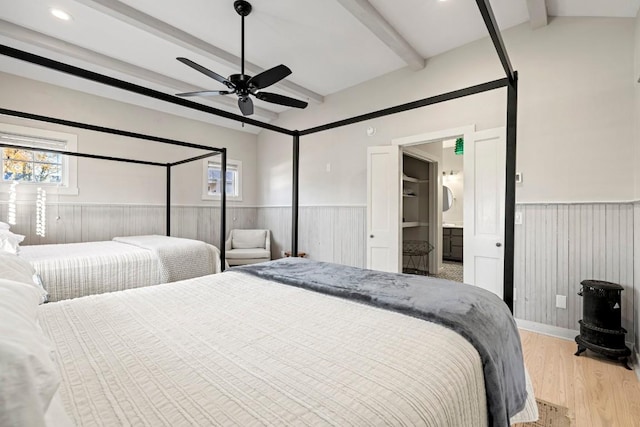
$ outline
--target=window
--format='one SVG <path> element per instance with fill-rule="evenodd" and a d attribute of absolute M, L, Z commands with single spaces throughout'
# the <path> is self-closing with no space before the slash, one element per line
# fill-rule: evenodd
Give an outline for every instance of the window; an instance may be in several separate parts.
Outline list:
<path fill-rule="evenodd" d="M 216 200 L 220 198 L 221 194 L 222 175 L 221 170 L 221 165 L 218 159 L 215 160 L 205 159 L 204 164 L 204 178 L 203 199 L 208 200 Z M 227 199 L 231 200 L 242 201 L 242 162 L 234 160 L 227 160 L 226 185 Z"/>
<path fill-rule="evenodd" d="M 7 192 L 12 183 L 17 182 L 25 185 L 20 187 L 20 192 L 35 193 L 38 187 L 56 187 L 56 194 L 78 194 L 76 172 L 77 160 L 71 157 L 45 151 L 49 149 L 71 151 L 77 151 L 77 136 L 69 134 L 39 129 L 0 123 L 0 141 L 4 144 L 16 145 L 16 147 L 0 147 L 0 191 Z"/>
<path fill-rule="evenodd" d="M 63 168 L 62 155 L 58 154 L 19 148 L 8 148 L 4 147 L 2 155 L 2 180 L 7 181 L 34 182 L 45 183 L 61 183 Z"/>

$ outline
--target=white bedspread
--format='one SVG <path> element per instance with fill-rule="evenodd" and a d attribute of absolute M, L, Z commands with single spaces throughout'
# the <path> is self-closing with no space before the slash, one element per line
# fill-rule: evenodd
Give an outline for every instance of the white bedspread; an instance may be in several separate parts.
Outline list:
<path fill-rule="evenodd" d="M 156 235 L 142 236 L 114 237 L 114 241 L 139 247 L 151 251 L 158 259 L 160 270 L 161 283 L 167 283 L 206 275 L 220 271 L 220 261 L 218 249 L 201 241 Z"/>
<path fill-rule="evenodd" d="M 78 425 L 145 425 L 149 426 L 264 425 L 383 425 L 484 426 L 487 422 L 484 383 L 479 355 L 465 339 L 442 326 L 387 311 L 230 271 L 177 283 L 58 302 L 40 306 L 40 322 L 44 331 L 56 345 L 55 357 L 61 371 L 61 396 L 68 412 Z"/>
<path fill-rule="evenodd" d="M 219 250 L 213 246 L 201 242 L 163 236 L 149 236 L 160 247 L 147 249 L 132 244 L 114 241 L 40 245 L 21 247 L 19 256 L 32 264 L 40 276 L 45 288 L 49 293 L 49 300 L 54 301 L 159 284 L 219 272 L 220 268 Z M 202 262 L 191 262 L 191 258 L 195 260 L 204 258 L 214 260 L 206 265 Z M 166 269 L 176 268 L 173 272 Z"/>

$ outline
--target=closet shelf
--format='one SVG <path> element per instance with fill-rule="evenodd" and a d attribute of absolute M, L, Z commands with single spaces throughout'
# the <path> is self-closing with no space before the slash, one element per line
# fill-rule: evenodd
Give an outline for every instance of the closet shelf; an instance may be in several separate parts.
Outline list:
<path fill-rule="evenodd" d="M 427 226 L 430 224 L 427 222 L 419 222 L 415 221 L 417 222 L 403 222 L 402 224 L 402 228 L 411 228 L 416 227 Z"/>
<path fill-rule="evenodd" d="M 402 179 L 404 182 L 421 183 L 427 183 L 430 181 L 427 179 L 420 179 L 403 175 Z"/>

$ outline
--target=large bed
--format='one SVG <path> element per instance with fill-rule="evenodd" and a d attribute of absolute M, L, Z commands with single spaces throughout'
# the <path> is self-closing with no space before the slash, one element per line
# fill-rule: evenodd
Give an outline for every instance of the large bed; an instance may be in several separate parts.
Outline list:
<path fill-rule="evenodd" d="M 218 248 L 203 242 L 189 239 L 153 235 L 155 236 L 142 236 L 116 237 L 111 241 L 25 246 L 20 247 L 19 256 L 33 265 L 49 295 L 49 301 L 55 301 L 102 293 L 177 281 L 220 272 L 220 257 Z"/>
<path fill-rule="evenodd" d="M 41 305 L 35 313 L 45 338 L 39 345 L 51 345 L 58 387 L 42 415 L 42 425 L 146 425 L 150 426 L 229 425 L 392 425 L 471 426 L 503 425 L 491 422 L 485 366 L 477 348 L 451 328 L 379 307 L 271 280 L 235 268 L 223 273 L 168 284 L 91 296 Z M 537 412 L 530 381 L 526 379 L 526 402 L 519 413 L 510 415 L 511 422 L 536 420 Z M 36 410 L 29 408 L 31 418 Z"/>

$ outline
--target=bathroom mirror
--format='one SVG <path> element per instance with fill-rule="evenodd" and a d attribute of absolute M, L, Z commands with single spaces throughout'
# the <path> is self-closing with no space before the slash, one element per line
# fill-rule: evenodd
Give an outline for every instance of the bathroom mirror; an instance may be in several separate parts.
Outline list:
<path fill-rule="evenodd" d="M 454 199 L 452 190 L 448 187 L 447 186 L 443 186 L 443 202 L 442 206 L 443 212 L 444 212 L 448 211 L 451 207 Z"/>

